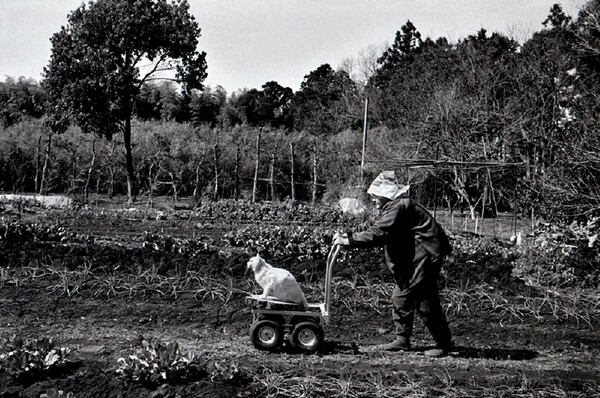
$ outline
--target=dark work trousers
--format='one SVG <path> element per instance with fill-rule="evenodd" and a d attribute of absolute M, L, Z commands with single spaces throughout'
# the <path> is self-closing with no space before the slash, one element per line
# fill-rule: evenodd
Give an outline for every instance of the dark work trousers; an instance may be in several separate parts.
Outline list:
<path fill-rule="evenodd" d="M 396 330 L 396 335 L 408 338 L 412 335 L 415 311 L 419 314 L 435 341 L 438 347 L 446 349 L 451 347 L 451 333 L 444 313 L 440 303 L 439 292 L 437 283 L 441 266 L 441 259 L 439 263 L 421 264 L 421 266 L 429 266 L 431 270 L 437 270 L 437 272 L 431 272 L 422 280 L 412 287 L 410 287 L 410 281 L 403 278 L 400 275 L 396 276 L 396 286 L 392 294 L 393 318 Z M 428 259 L 422 259 L 426 262 L 432 260 Z"/>

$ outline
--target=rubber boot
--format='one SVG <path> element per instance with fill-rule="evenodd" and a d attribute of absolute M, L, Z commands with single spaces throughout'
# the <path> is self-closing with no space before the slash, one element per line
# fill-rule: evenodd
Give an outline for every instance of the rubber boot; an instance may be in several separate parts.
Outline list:
<path fill-rule="evenodd" d="M 426 326 L 430 332 L 436 343 L 436 348 L 427 350 L 424 352 L 427 357 L 437 358 L 446 356 L 452 347 L 452 336 L 447 321 L 440 305 L 434 305 L 434 307 L 423 319 Z M 436 299 L 433 303 L 437 303 Z"/>
<path fill-rule="evenodd" d="M 433 358 L 445 357 L 448 353 L 448 349 L 444 348 L 434 348 L 425 351 L 425 356 Z"/>
<path fill-rule="evenodd" d="M 402 351 L 406 351 L 410 350 L 410 342 L 408 337 L 402 336 L 397 336 L 395 340 L 389 343 L 375 346 L 375 351 L 388 351 L 393 352 Z"/>

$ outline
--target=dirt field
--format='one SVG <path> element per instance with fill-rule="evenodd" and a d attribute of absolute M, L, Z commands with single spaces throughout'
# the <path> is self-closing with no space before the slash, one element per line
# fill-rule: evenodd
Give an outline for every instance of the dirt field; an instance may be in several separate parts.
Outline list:
<path fill-rule="evenodd" d="M 600 345 L 598 303 L 566 304 L 588 297 L 569 290 L 553 293 L 546 289 L 529 287 L 512 275 L 508 258 L 492 253 L 456 252 L 454 262 L 446 266 L 443 296 L 456 348 L 447 358 L 431 359 L 422 354 L 433 343 L 420 320 L 416 320 L 412 351 L 405 353 L 377 353 L 369 350 L 370 346 L 390 340 L 392 326 L 388 296 L 391 286 L 380 252 L 346 253 L 336 265 L 332 323 L 325 328 L 325 344 L 317 354 L 298 354 L 285 347 L 277 353 L 255 350 L 248 335 L 252 317 L 246 296 L 256 289 L 243 267 L 252 253 L 220 243 L 224 234 L 240 225 L 172 216 L 138 219 L 121 212 L 91 218 L 89 213 L 39 209 L 17 214 L 7 211 L 0 216 L 25 222 L 59 224 L 83 238 L 58 242 L 31 241 L 14 243 L 0 241 L 0 267 L 4 270 L 0 291 L 0 340 L 16 335 L 24 339 L 52 338 L 58 345 L 72 349 L 68 361 L 38 373 L 0 371 L 0 397 L 39 397 L 55 388 L 76 397 L 286 397 L 290 396 L 419 397 L 600 397 Z M 164 383 L 142 383 L 117 375 L 118 359 L 134 353 L 143 340 L 178 343 L 182 351 L 196 356 L 196 363 L 185 379 Z M 325 259 L 301 259 L 288 256 L 267 259 L 293 270 L 311 301 L 320 302 Z M 163 233 L 172 236 L 208 236 L 214 244 L 192 256 L 143 248 L 144 232 Z M 95 282 L 76 284 L 85 269 L 96 276 Z M 571 294 L 560 301 L 550 301 L 554 294 Z M 467 237 L 453 236 L 454 243 Z"/>

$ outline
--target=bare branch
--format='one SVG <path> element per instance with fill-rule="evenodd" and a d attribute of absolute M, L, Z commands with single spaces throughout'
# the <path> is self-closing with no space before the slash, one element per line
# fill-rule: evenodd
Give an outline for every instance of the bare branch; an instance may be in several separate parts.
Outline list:
<path fill-rule="evenodd" d="M 157 72 L 158 69 L 162 62 L 164 62 L 167 58 L 166 54 L 162 54 L 159 59 L 154 65 L 154 66 L 151 71 L 150 71 L 141 79 L 139 84 L 138 87 L 142 87 L 141 86 L 144 82 L 148 81 L 150 76 Z"/>

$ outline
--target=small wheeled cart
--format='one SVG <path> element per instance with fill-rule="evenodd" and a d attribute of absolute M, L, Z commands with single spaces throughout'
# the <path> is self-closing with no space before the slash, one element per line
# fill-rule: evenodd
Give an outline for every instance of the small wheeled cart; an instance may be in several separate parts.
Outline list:
<path fill-rule="evenodd" d="M 331 289 L 332 268 L 340 249 L 340 245 L 333 245 L 327 256 L 324 303 L 309 304 L 307 308 L 300 304 L 281 301 L 271 297 L 263 298 L 259 295 L 252 295 L 247 298 L 253 302 L 252 310 L 253 322 L 250 331 L 250 337 L 253 344 L 257 349 L 272 351 L 277 349 L 283 345 L 284 341 L 288 341 L 293 348 L 301 352 L 314 352 L 320 347 L 324 340 L 324 326 L 328 324 L 330 319 Z"/>

